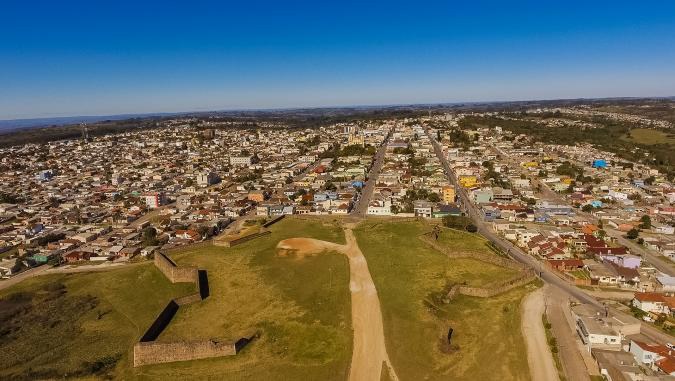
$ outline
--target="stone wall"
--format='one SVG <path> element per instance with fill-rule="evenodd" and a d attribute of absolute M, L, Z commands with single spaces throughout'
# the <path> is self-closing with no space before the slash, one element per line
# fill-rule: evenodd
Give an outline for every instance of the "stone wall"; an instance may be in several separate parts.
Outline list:
<path fill-rule="evenodd" d="M 515 277 L 503 282 L 492 284 L 482 287 L 478 287 L 460 286 L 457 291 L 459 293 L 463 295 L 486 298 L 487 297 L 491 297 L 508 291 L 526 284 L 534 280 L 535 276 L 533 271 L 524 271 Z"/>
<path fill-rule="evenodd" d="M 207 247 L 213 246 L 214 244 L 212 239 L 202 241 L 198 242 L 180 246 L 172 247 L 167 249 L 163 249 L 164 252 L 168 254 L 177 253 Z"/>
<path fill-rule="evenodd" d="M 172 283 L 183 282 L 195 283 L 197 292 L 171 300 L 140 339 L 138 343 L 134 345 L 134 367 L 150 364 L 184 361 L 234 355 L 254 338 L 255 336 L 241 338 L 233 343 L 214 340 L 185 341 L 181 342 L 159 342 L 155 341 L 169 324 L 181 306 L 199 302 L 209 296 L 208 278 L 205 270 L 199 270 L 195 267 L 180 267 L 163 252 L 157 252 L 154 258 L 154 264 Z"/>
<path fill-rule="evenodd" d="M 519 271 L 525 270 L 525 266 L 508 258 L 502 257 L 496 254 L 492 254 L 479 252 L 457 252 L 442 246 L 431 237 L 431 233 L 425 233 L 418 237 L 420 239 L 431 246 L 435 249 L 447 255 L 452 258 L 470 258 L 493 264 L 497 266 Z"/>
<path fill-rule="evenodd" d="M 190 304 L 198 302 L 202 300 L 202 296 L 200 292 L 199 292 L 192 294 L 188 295 L 178 298 L 174 299 L 173 301 L 179 306 Z"/>
<path fill-rule="evenodd" d="M 165 254 L 161 252 L 155 253 L 154 260 L 155 266 L 173 283 L 180 283 L 184 282 L 189 283 L 196 283 L 198 286 L 198 269 L 195 267 L 179 267 Z"/>
<path fill-rule="evenodd" d="M 218 246 L 227 247 L 232 247 L 257 238 L 267 235 L 271 234 L 270 230 L 266 230 L 260 232 L 251 234 L 231 241 L 221 240 L 214 241 L 214 245 Z"/>
<path fill-rule="evenodd" d="M 176 342 L 165 343 L 159 342 L 140 342 L 134 345 L 134 367 L 150 364 L 163 363 L 179 361 L 184 361 L 208 358 L 237 355 L 235 343 L 227 342 L 220 342 L 213 340 L 202 340 L 200 341 Z"/>
<path fill-rule="evenodd" d="M 478 252 L 456 252 L 440 245 L 436 240 L 432 238 L 431 233 L 425 233 L 418 237 L 436 250 L 445 254 L 452 258 L 469 258 L 492 264 L 497 266 L 514 270 L 519 272 L 514 277 L 502 282 L 492 283 L 482 287 L 473 287 L 457 284 L 451 287 L 446 297 L 451 300 L 458 294 L 477 297 L 491 297 L 521 286 L 530 282 L 536 278 L 534 271 L 519 263 L 507 258 L 494 254 Z"/>
<path fill-rule="evenodd" d="M 280 221 L 285 218 L 286 215 L 280 215 L 267 222 L 262 225 L 263 228 L 267 228 L 272 225 Z"/>

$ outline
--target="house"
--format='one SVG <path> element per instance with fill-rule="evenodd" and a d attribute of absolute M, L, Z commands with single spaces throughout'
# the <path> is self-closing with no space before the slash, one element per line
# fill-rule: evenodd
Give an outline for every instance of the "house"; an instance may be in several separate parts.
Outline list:
<path fill-rule="evenodd" d="M 13 269 L 15 268 L 17 260 L 16 258 L 12 258 L 10 259 L 0 259 L 0 278 L 8 278 L 14 275 Z"/>
<path fill-rule="evenodd" d="M 636 361 L 640 364 L 646 365 L 650 369 L 655 371 L 657 370 L 671 376 L 675 376 L 675 351 L 664 345 L 658 344 L 649 344 L 641 341 L 631 340 L 630 344 L 629 351 L 634 357 Z"/>
<path fill-rule="evenodd" d="M 434 207 L 433 216 L 435 218 L 441 218 L 445 216 L 461 216 L 462 212 L 460 208 L 453 204 L 441 204 Z"/>
<path fill-rule="evenodd" d="M 247 198 L 249 200 L 255 202 L 262 202 L 265 200 L 266 196 L 265 192 L 261 190 L 253 190 L 248 193 Z"/>
<path fill-rule="evenodd" d="M 645 312 L 659 314 L 670 314 L 670 309 L 669 305 L 670 303 L 675 310 L 675 298 L 670 298 L 663 295 L 663 294 L 651 292 L 640 292 L 635 294 L 631 304 L 632 306 Z"/>
<path fill-rule="evenodd" d="M 420 217 L 431 218 L 432 216 L 434 204 L 430 202 L 422 200 L 416 200 L 418 201 L 414 201 L 414 213 L 416 217 Z"/>
<path fill-rule="evenodd" d="M 603 315 L 599 315 L 595 307 L 585 304 L 580 304 L 572 307 L 572 315 L 575 322 L 576 331 L 589 352 L 594 348 L 604 349 L 608 349 L 617 351 L 621 349 L 621 342 L 624 337 L 628 335 L 635 335 L 640 333 L 641 321 L 635 318 L 627 316 L 623 316 L 619 319 L 607 314 Z"/>
<path fill-rule="evenodd" d="M 657 289 L 663 292 L 675 292 L 675 277 L 671 276 L 664 275 L 662 276 L 658 276 L 656 277 L 657 285 Z"/>
<path fill-rule="evenodd" d="M 177 230 L 175 234 L 176 238 L 188 240 L 193 241 L 197 241 L 201 239 L 201 236 L 197 231 L 193 230 Z"/>
<path fill-rule="evenodd" d="M 388 198 L 387 200 L 372 200 L 369 205 L 367 211 L 367 215 L 392 215 L 391 209 L 392 203 Z"/>
<path fill-rule="evenodd" d="M 547 264 L 551 267 L 559 271 L 569 271 L 581 269 L 584 267 L 583 261 L 579 259 L 564 259 L 560 260 L 547 260 Z"/>
<path fill-rule="evenodd" d="M 141 250 L 140 254 L 145 257 L 153 254 L 157 251 L 159 250 L 159 246 L 147 246 Z"/>
<path fill-rule="evenodd" d="M 72 251 L 74 252 L 67 253 L 63 256 L 66 261 L 67 262 L 71 263 L 72 262 L 76 262 L 80 261 L 89 260 L 92 255 L 92 253 L 91 252 L 83 251 Z"/>
<path fill-rule="evenodd" d="M 669 225 L 656 223 L 657 222 L 653 222 L 652 225 L 652 229 L 653 229 L 655 233 L 662 234 L 671 235 L 675 233 L 675 227 Z"/>
<path fill-rule="evenodd" d="M 600 372 L 600 378 L 604 380 L 613 381 L 655 381 L 660 380 L 654 377 L 645 378 L 642 371 L 633 357 L 630 353 L 622 351 L 593 348 L 591 351 L 591 357 L 596 360 L 597 368 Z"/>

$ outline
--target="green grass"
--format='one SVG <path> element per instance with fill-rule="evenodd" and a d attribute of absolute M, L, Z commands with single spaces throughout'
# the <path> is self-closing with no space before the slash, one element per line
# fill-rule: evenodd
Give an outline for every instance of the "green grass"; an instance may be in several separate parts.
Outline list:
<path fill-rule="evenodd" d="M 41 276 L 29 279 L 0 293 L 0 300 L 5 301 L 26 297 L 29 301 L 18 306 L 14 312 L 4 316 L 0 315 L 0 328 L 14 327 L 13 333 L 0 335 L 0 378 L 31 379 L 42 377 L 60 378 L 77 374 L 86 375 L 90 364 L 108 359 L 119 359 L 118 369 L 129 367 L 133 345 L 170 299 L 191 292 L 195 286 L 188 284 L 172 284 L 150 263 L 106 272 Z M 63 292 L 53 292 L 64 285 Z M 115 370 L 105 369 L 109 373 Z"/>
<path fill-rule="evenodd" d="M 529 376 L 525 345 L 520 331 L 520 299 L 536 286 L 530 285 L 487 299 L 459 295 L 448 304 L 434 303 L 435 307 L 423 301 L 437 300 L 436 296 L 450 283 L 466 282 L 470 285 L 479 286 L 513 276 L 515 271 L 470 259 L 452 259 L 424 245 L 416 236 L 430 229 L 421 222 L 398 222 L 380 223 L 364 222 L 355 231 L 360 248 L 368 260 L 368 265 L 376 285 L 382 306 L 387 349 L 400 380 L 481 380 L 485 379 L 528 380 Z M 456 250 L 481 250 L 491 253 L 480 238 L 468 233 L 454 232 L 445 236 L 443 243 Z M 450 326 L 454 329 L 453 342 L 459 349 L 450 353 L 441 352 L 440 345 Z"/>
<path fill-rule="evenodd" d="M 590 279 L 590 275 L 584 270 L 576 270 L 568 272 L 576 278 L 579 279 Z"/>
<path fill-rule="evenodd" d="M 300 260 L 276 257 L 274 248 L 280 240 L 293 237 L 310 237 L 344 244 L 344 236 L 340 228 L 328 220 L 307 221 L 288 217 L 271 227 L 272 234 L 228 249 L 217 247 L 205 248 L 171 255 L 179 265 L 195 265 L 208 271 L 210 295 L 205 301 L 181 308 L 169 327 L 160 337 L 160 341 L 207 338 L 235 339 L 254 330 L 260 331 L 261 336 L 235 357 L 146 366 L 133 373 L 140 379 L 170 379 L 267 380 L 272 379 L 345 380 L 348 370 L 352 346 L 348 261 L 343 255 L 328 253 Z"/>
<path fill-rule="evenodd" d="M 171 255 L 179 265 L 195 265 L 208 271 L 210 295 L 205 301 L 182 307 L 159 341 L 217 338 L 223 340 L 236 339 L 255 329 L 262 335 L 236 356 L 185 362 L 161 364 L 133 368 L 131 362 L 132 348 L 142 333 L 171 298 L 190 292 L 184 285 L 172 285 L 150 264 L 102 273 L 76 274 L 64 277 L 70 295 L 100 295 L 100 308 L 113 309 L 99 321 L 95 310 L 83 314 L 75 320 L 83 333 L 74 336 L 45 330 L 59 344 L 58 349 L 38 356 L 45 348 L 27 348 L 16 355 L 22 358 L 37 358 L 9 368 L 0 363 L 0 377 L 40 366 L 56 369 L 59 376 L 76 369 L 83 360 L 93 361 L 119 355 L 119 362 L 108 371 L 111 377 L 124 380 L 145 379 L 177 380 L 190 379 L 245 380 L 295 379 L 318 380 L 345 380 L 348 371 L 352 344 L 348 262 L 344 256 L 330 253 L 300 260 L 276 257 L 274 249 L 279 240 L 292 237 L 309 237 L 343 243 L 344 236 L 340 228 L 328 219 L 310 221 L 288 217 L 271 227 L 272 234 L 232 248 L 210 247 Z M 24 290 L 35 292 L 56 277 L 37 277 L 10 289 L 9 293 Z M 36 339 L 27 326 L 26 343 Z M 0 354 L 6 348 L 0 345 Z"/>
<path fill-rule="evenodd" d="M 629 131 L 629 136 L 622 137 L 622 139 L 640 144 L 650 145 L 657 144 L 675 144 L 675 135 L 669 134 L 660 130 L 643 128 L 636 128 Z"/>
<path fill-rule="evenodd" d="M 486 246 L 488 241 L 479 235 L 446 228 L 441 230 L 438 240 L 439 244 L 451 247 L 453 251 L 470 253 L 473 252 L 488 252 L 491 250 Z"/>

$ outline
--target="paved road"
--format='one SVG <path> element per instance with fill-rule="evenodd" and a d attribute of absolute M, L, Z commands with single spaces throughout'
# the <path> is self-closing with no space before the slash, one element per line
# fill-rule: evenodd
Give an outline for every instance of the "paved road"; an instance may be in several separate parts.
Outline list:
<path fill-rule="evenodd" d="M 374 162 L 368 175 L 368 179 L 361 192 L 361 194 L 350 214 L 350 215 L 360 217 L 366 216 L 368 207 L 369 204 L 375 189 L 376 183 L 383 165 L 388 141 L 394 130 L 392 129 L 378 149 L 376 153 Z"/>
<path fill-rule="evenodd" d="M 557 287 L 547 287 L 544 292 L 546 300 L 545 300 L 548 319 L 551 325 L 552 333 L 556 338 L 559 350 L 559 355 L 563 368 L 565 374 L 569 380 L 590 381 L 589 373 L 597 374 L 597 371 L 587 369 L 586 363 L 582 354 L 586 354 L 578 349 L 578 336 L 572 324 L 572 319 L 569 310 L 569 296 Z"/>
<path fill-rule="evenodd" d="M 544 294 L 544 289 L 538 289 L 525 297 L 522 302 L 521 315 L 522 313 L 521 328 L 526 343 L 527 351 L 527 357 L 530 370 L 531 379 L 536 380 L 549 381 L 555 381 L 559 380 L 558 373 L 554 363 L 553 356 L 547 342 L 545 330 L 543 326 L 542 317 L 545 309 Z"/>
<path fill-rule="evenodd" d="M 429 137 L 451 183 L 454 185 L 461 200 L 462 207 L 478 228 L 479 233 L 480 233 L 509 255 L 513 259 L 535 270 L 540 278 L 544 281 L 552 284 L 562 289 L 582 302 L 596 306 L 599 310 L 604 311 L 602 304 L 576 287 L 571 285 L 551 271 L 543 266 L 534 258 L 507 240 L 497 235 L 483 220 L 478 209 L 470 200 L 468 193 L 465 188 L 457 186 L 457 181 L 453 172 L 446 158 L 443 154 L 439 143 L 427 132 Z"/>
<path fill-rule="evenodd" d="M 675 267 L 672 262 L 653 253 L 634 242 L 624 237 L 622 232 L 609 228 L 605 228 L 605 230 L 609 236 L 616 238 L 619 243 L 627 247 L 635 254 L 639 255 L 658 270 L 670 276 L 675 276 Z"/>
<path fill-rule="evenodd" d="M 31 278 L 40 274 L 44 272 L 51 267 L 47 265 L 43 265 L 38 267 L 27 270 L 8 279 L 0 280 L 0 290 L 10 287 L 26 279 Z"/>
<path fill-rule="evenodd" d="M 470 200 L 468 193 L 465 188 L 456 186 L 457 182 L 454 173 L 450 167 L 447 158 L 443 155 L 440 144 L 426 131 L 434 146 L 435 151 L 441 162 L 451 183 L 456 187 L 464 209 L 469 217 L 473 220 L 480 233 L 509 255 L 513 259 L 535 270 L 539 278 L 545 282 L 556 286 L 566 294 L 581 302 L 595 307 L 599 313 L 604 313 L 605 307 L 601 302 L 558 276 L 555 272 L 547 268 L 534 258 L 507 240 L 497 235 L 483 220 L 478 209 Z M 675 337 L 669 335 L 648 324 L 642 324 L 641 333 L 658 342 L 675 342 Z M 610 312 L 618 317 L 629 315 L 610 307 Z"/>

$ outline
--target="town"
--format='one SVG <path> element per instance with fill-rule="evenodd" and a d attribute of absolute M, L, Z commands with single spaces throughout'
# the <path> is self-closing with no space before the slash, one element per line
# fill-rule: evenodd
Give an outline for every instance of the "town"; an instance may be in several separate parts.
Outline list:
<path fill-rule="evenodd" d="M 653 380 L 675 375 L 675 297 L 675 191 L 671 175 L 641 161 L 632 161 L 588 142 L 570 146 L 541 141 L 510 127 L 523 118 L 508 112 L 449 112 L 409 117 L 334 123 L 315 128 L 295 129 L 274 121 L 254 127 L 196 117 L 166 119 L 156 128 L 90 137 L 84 125 L 81 138 L 0 148 L 0 197 L 0 284 L 2 288 L 39 275 L 97 270 L 149 261 L 161 252 L 208 241 L 217 242 L 283 216 L 325 216 L 336 218 L 424 219 L 452 229 L 485 235 L 498 253 L 531 267 L 542 279 L 574 291 L 550 296 L 564 301 L 553 308 L 560 314 L 552 329 L 571 344 L 551 351 L 567 367 L 581 367 L 585 373 L 613 380 Z M 543 121 L 551 128 L 595 129 L 589 115 L 635 124 L 641 132 L 673 127 L 668 122 L 580 107 L 529 109 L 523 115 L 556 115 Z M 481 118 L 489 118 L 495 125 L 480 124 Z"/>

